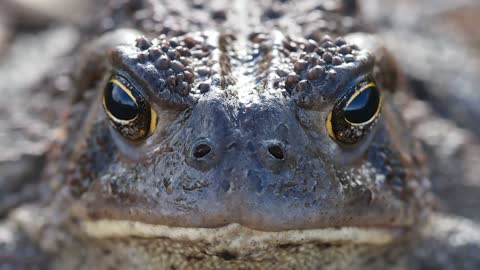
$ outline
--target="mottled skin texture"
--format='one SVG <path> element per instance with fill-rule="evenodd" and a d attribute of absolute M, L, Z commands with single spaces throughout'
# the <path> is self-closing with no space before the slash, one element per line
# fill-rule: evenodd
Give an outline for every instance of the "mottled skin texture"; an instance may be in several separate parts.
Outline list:
<path fill-rule="evenodd" d="M 404 268 L 409 264 L 400 256 L 416 233 L 428 208 L 428 184 L 422 164 L 421 152 L 411 138 L 391 101 L 396 91 L 396 68 L 378 40 L 367 34 L 353 34 L 362 30 L 360 19 L 355 17 L 355 6 L 349 1 L 313 1 L 299 7 L 290 2 L 259 3 L 239 1 L 231 4 L 191 2 L 162 3 L 155 1 L 113 1 L 89 26 L 97 34 L 85 36 L 85 44 L 78 52 L 78 63 L 75 68 L 76 92 L 66 140 L 46 176 L 51 177 L 52 199 L 42 209 L 38 227 L 33 230 L 40 247 L 50 255 L 50 267 L 62 269 L 201 268 L 282 268 L 338 269 L 356 267 L 360 269 Z M 261 248 L 253 246 L 230 247 L 223 242 L 195 241 L 128 235 L 98 239 L 86 236 L 82 230 L 82 222 L 107 219 L 190 228 L 215 228 L 234 223 L 257 231 L 278 232 L 293 230 L 334 228 L 385 228 L 397 232 L 394 243 L 384 246 L 346 241 L 339 242 L 271 240 Z M 158 116 L 158 125 L 149 137 L 135 142 L 124 139 L 110 123 L 101 106 L 102 91 L 111 73 L 120 74 L 145 96 Z M 380 117 L 368 127 L 349 134 L 363 139 L 353 146 L 342 145 L 329 136 L 326 125 L 327 117 L 346 90 L 367 77 L 377 82 L 384 102 Z M 210 153 L 200 157 L 194 153 L 201 144 L 210 146 Z"/>
<path fill-rule="evenodd" d="M 101 42 L 109 44 L 106 77 L 112 72 L 121 74 L 145 94 L 159 116 L 159 125 L 150 137 L 138 143 L 126 141 L 113 129 L 95 101 L 93 107 L 86 137 L 88 147 L 75 151 L 74 157 L 83 161 L 67 176 L 88 205 L 92 215 L 145 221 L 158 224 L 208 227 L 239 223 L 255 229 L 278 230 L 337 226 L 408 225 L 414 220 L 419 206 L 418 197 L 423 195 L 419 162 L 414 154 L 414 147 L 408 136 L 391 135 L 402 129 L 401 123 L 395 122 L 396 127 L 389 127 L 398 117 L 389 102 L 396 85 L 381 82 L 396 75 L 396 70 L 388 66 L 377 72 L 381 57 L 375 62 L 374 54 L 347 43 L 343 38 L 329 38 L 326 34 L 337 35 L 322 29 L 295 38 L 279 26 L 271 33 L 253 31 L 248 27 L 233 35 L 234 30 L 195 32 L 182 35 L 168 32 L 166 24 L 161 24 L 165 29 L 151 33 L 141 28 L 143 37 L 130 40 L 138 33 L 112 32 Z M 376 77 L 385 100 L 382 116 L 371 130 L 365 130 L 365 139 L 352 147 L 342 147 L 327 135 L 325 121 L 335 102 L 349 86 L 366 76 Z M 340 6 L 337 11 L 321 12 L 332 21 L 338 21 L 338 30 L 347 33 L 352 30 L 341 26 L 344 15 Z M 194 157 L 194 148 L 202 142 L 211 147 L 211 153 L 201 158 Z M 277 159 L 268 152 L 269 146 L 280 146 L 284 159 Z M 234 20 L 243 16 L 238 10 L 226 10 Z M 233 27 L 228 18 L 221 25 Z M 288 5 L 277 4 L 273 7 L 288 9 Z M 82 84 L 90 78 L 81 73 Z M 99 80 L 97 90 L 105 83 Z"/>
<path fill-rule="evenodd" d="M 341 147 L 328 136 L 325 130 L 326 115 L 345 86 L 373 72 L 374 58 L 364 51 L 348 50 L 333 57 L 326 51 L 321 58 L 318 54 L 327 49 L 310 40 L 311 48 L 301 49 L 302 42 L 288 41 L 290 46 L 301 47 L 288 50 L 284 47 L 285 39 L 277 33 L 277 40 L 262 34 L 264 40 L 238 48 L 232 37 L 210 33 L 209 35 L 195 34 L 151 42 L 143 38 L 137 39 L 136 46 L 120 46 L 109 53 L 114 72 L 120 73 L 144 91 L 159 116 L 159 126 L 148 139 L 133 143 L 124 139 L 107 121 L 101 111 L 96 116 L 84 152 L 76 154 L 84 161 L 69 176 L 72 181 L 81 180 L 81 195 L 94 216 L 105 215 L 113 218 L 132 219 L 175 226 L 219 226 L 231 223 L 239 223 L 255 229 L 268 230 L 300 229 L 336 226 L 407 225 L 411 223 L 416 213 L 419 179 L 417 163 L 407 150 L 403 160 L 400 151 L 395 149 L 385 121 L 394 112 L 388 111 L 388 93 L 385 99 L 385 117 L 378 121 L 361 142 L 351 147 Z M 212 151 L 203 157 L 195 157 L 195 147 L 206 143 Z M 278 146 L 285 157 L 277 158 L 267 150 L 273 146 Z M 338 51 L 345 41 L 338 39 L 336 45 L 327 38 L 326 45 Z M 187 41 L 192 44 L 172 48 L 171 44 L 183 44 Z M 336 65 L 328 58 L 339 59 Z M 95 170 L 85 169 L 97 165 Z M 87 177 L 81 174 L 88 170 Z"/>

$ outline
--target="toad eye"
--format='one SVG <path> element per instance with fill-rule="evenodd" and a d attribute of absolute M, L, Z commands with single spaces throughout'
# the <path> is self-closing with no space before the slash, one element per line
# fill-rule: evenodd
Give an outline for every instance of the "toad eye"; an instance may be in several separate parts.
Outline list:
<path fill-rule="evenodd" d="M 156 114 L 145 97 L 125 78 L 119 75 L 113 75 L 110 79 L 105 88 L 102 102 L 105 112 L 114 128 L 124 137 L 129 140 L 136 141 L 144 138 L 151 134 L 155 128 L 157 123 L 157 118 Z"/>
<path fill-rule="evenodd" d="M 378 89 L 373 81 L 364 81 L 349 89 L 336 103 L 333 109 L 328 115 L 326 124 L 328 133 L 332 139 L 341 144 L 348 145 L 352 145 L 361 141 L 369 132 L 374 126 L 379 117 L 382 104 L 382 99 Z"/>

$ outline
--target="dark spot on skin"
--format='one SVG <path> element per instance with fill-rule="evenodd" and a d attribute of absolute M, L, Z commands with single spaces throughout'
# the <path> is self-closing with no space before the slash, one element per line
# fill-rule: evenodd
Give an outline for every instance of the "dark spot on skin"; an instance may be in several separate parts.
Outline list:
<path fill-rule="evenodd" d="M 191 255 L 187 255 L 186 258 L 186 260 L 190 262 L 193 261 L 197 262 L 203 260 L 203 258 L 199 256 Z"/>
<path fill-rule="evenodd" d="M 171 181 L 170 180 L 165 178 L 166 179 L 162 179 L 164 180 L 162 181 L 165 188 L 165 191 L 168 193 L 166 194 L 171 194 L 173 190 L 171 185 Z"/>
<path fill-rule="evenodd" d="M 369 189 L 368 189 L 364 191 L 367 203 L 370 204 L 372 203 L 374 198 L 373 191 Z"/>
<path fill-rule="evenodd" d="M 200 143 L 202 144 L 197 145 L 194 150 L 193 152 L 193 156 L 196 158 L 202 158 L 209 154 L 211 152 L 211 148 L 208 144 L 204 143 Z"/>
<path fill-rule="evenodd" d="M 296 244 L 282 244 L 277 246 L 279 247 L 277 248 L 282 249 L 287 249 L 289 250 L 300 247 L 300 245 Z"/>
<path fill-rule="evenodd" d="M 178 45 L 177 41 L 175 40 L 170 40 L 169 42 L 170 46 L 175 47 L 179 46 Z"/>
<path fill-rule="evenodd" d="M 319 250 L 323 250 L 328 249 L 332 247 L 334 247 L 334 245 L 329 243 L 318 243 L 320 244 L 316 244 L 316 246 Z"/>
<path fill-rule="evenodd" d="M 223 190 L 223 191 L 228 192 L 226 191 L 230 190 L 231 184 L 229 180 L 225 179 L 224 179 L 221 184 L 221 186 Z"/>
<path fill-rule="evenodd" d="M 248 140 L 247 145 L 246 149 L 250 152 L 254 152 L 255 151 L 255 147 L 253 142 L 249 141 Z"/>
<path fill-rule="evenodd" d="M 238 259 L 236 258 L 239 257 L 235 254 L 228 251 L 224 251 L 220 253 L 219 252 L 218 257 L 219 257 L 227 261 L 232 260 Z"/>
<path fill-rule="evenodd" d="M 113 193 L 111 194 L 119 194 L 119 187 L 117 183 L 115 182 L 113 182 L 109 184 L 111 192 Z"/>
<path fill-rule="evenodd" d="M 288 75 L 288 72 L 285 70 L 281 69 L 277 69 L 276 71 L 277 75 L 281 76 L 279 77 L 284 77 Z"/>
<path fill-rule="evenodd" d="M 252 180 L 253 187 L 254 191 L 258 194 L 261 194 L 264 190 L 265 187 L 264 186 L 262 182 L 261 178 L 257 172 L 249 170 L 247 174 L 248 178 Z"/>
<path fill-rule="evenodd" d="M 281 146 L 276 144 L 268 147 L 268 150 L 271 155 L 275 158 L 279 160 L 283 160 L 285 157 L 284 152 Z"/>
<path fill-rule="evenodd" d="M 376 264 L 378 259 L 378 257 L 371 257 L 367 259 L 364 264 L 366 266 L 371 266 Z"/>
<path fill-rule="evenodd" d="M 210 87 L 210 84 L 206 83 L 200 83 L 198 87 L 201 93 L 205 93 L 209 91 Z"/>
<path fill-rule="evenodd" d="M 238 143 L 233 142 L 229 144 L 228 144 L 226 148 L 228 151 L 232 151 L 236 149 L 238 145 L 236 144 Z"/>
<path fill-rule="evenodd" d="M 151 47 L 152 45 L 152 43 L 144 37 L 141 37 L 136 40 L 136 45 L 139 49 L 144 50 L 145 50 Z"/>

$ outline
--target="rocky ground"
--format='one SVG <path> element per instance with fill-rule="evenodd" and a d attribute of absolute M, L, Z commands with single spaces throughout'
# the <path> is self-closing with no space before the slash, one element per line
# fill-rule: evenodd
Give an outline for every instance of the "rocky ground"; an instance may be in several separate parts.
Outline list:
<path fill-rule="evenodd" d="M 412 125 L 414 134 L 424 143 L 431 162 L 432 172 L 432 184 L 443 211 L 480 221 L 480 166 L 480 125 L 478 125 L 480 118 L 480 92 L 478 86 L 480 82 L 480 31 L 479 25 L 480 3 L 474 0 L 448 1 L 424 0 L 420 1 L 408 0 L 397 1 L 367 0 L 362 10 L 370 22 L 380 34 L 388 47 L 396 58 L 406 76 L 405 80 L 416 100 L 406 104 L 404 111 L 406 117 Z"/>

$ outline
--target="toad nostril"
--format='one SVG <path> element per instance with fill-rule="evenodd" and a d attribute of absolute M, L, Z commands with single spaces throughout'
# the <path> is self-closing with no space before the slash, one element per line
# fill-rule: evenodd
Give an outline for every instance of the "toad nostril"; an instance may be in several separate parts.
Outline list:
<path fill-rule="evenodd" d="M 208 144 L 204 143 L 201 143 L 196 146 L 193 151 L 193 156 L 196 158 L 200 158 L 204 157 L 210 153 L 211 152 L 211 148 Z"/>
<path fill-rule="evenodd" d="M 275 158 L 281 160 L 285 159 L 284 158 L 284 152 L 281 146 L 276 144 L 268 147 L 268 150 L 271 155 Z"/>

